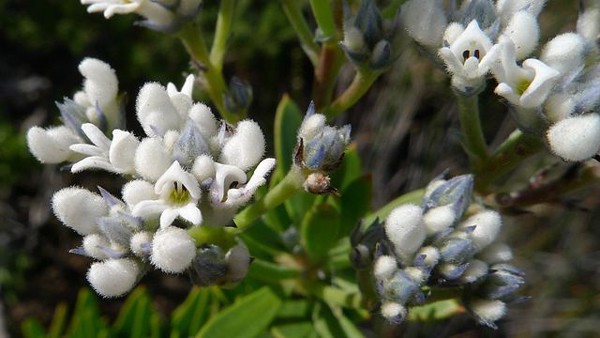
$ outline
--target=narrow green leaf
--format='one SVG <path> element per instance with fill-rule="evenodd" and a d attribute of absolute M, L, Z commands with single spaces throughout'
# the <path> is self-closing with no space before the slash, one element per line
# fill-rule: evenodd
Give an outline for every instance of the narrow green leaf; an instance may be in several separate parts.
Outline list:
<path fill-rule="evenodd" d="M 297 139 L 296 138 L 297 132 L 303 120 L 303 114 L 296 104 L 292 101 L 288 95 L 284 95 L 281 100 L 276 110 L 274 126 L 274 133 L 275 151 L 277 162 L 277 171 L 283 176 L 291 169 Z"/>
<path fill-rule="evenodd" d="M 272 328 L 271 333 L 274 338 L 305 338 L 309 336 L 314 329 L 312 322 L 301 322 L 299 323 L 294 323 L 283 325 L 277 326 Z"/>
<path fill-rule="evenodd" d="M 281 280 L 298 278 L 302 273 L 297 269 L 290 267 L 283 266 L 263 260 L 259 259 L 255 259 L 251 264 L 248 276 L 250 278 L 256 279 L 268 283 L 279 283 Z"/>
<path fill-rule="evenodd" d="M 361 218 L 364 217 L 369 210 L 372 194 L 372 183 L 370 175 L 365 175 L 356 179 L 347 186 L 341 193 L 341 222 L 339 238 L 346 237 L 350 234 Z"/>
<path fill-rule="evenodd" d="M 312 320 L 314 325 L 315 330 L 321 338 L 331 338 L 344 337 L 344 332 L 333 315 L 328 307 L 322 303 L 317 303 L 314 308 L 312 316 Z"/>
<path fill-rule="evenodd" d="M 68 336 L 72 338 L 80 338 L 95 337 L 108 334 L 108 327 L 104 320 L 101 318 L 97 303 L 96 295 L 88 289 L 81 289 L 79 292 L 72 319 L 71 320 Z"/>
<path fill-rule="evenodd" d="M 305 300 L 290 300 L 284 302 L 281 307 L 277 315 L 277 319 L 294 319 L 305 318 L 310 313 L 310 309 L 311 305 L 309 301 Z"/>
<path fill-rule="evenodd" d="M 360 157 L 355 143 L 351 143 L 347 148 L 345 152 L 343 160 L 339 168 L 334 171 L 331 175 L 331 181 L 332 185 L 341 191 L 345 190 L 348 186 L 350 184 L 363 175 L 362 172 L 362 165 Z"/>
<path fill-rule="evenodd" d="M 451 299 L 447 300 L 443 300 L 421 306 L 411 307 L 409 314 L 409 321 L 421 321 L 425 322 L 439 320 L 443 320 L 464 312 L 464 308 L 457 299 Z"/>
<path fill-rule="evenodd" d="M 242 235 L 242 239 L 247 243 L 251 252 L 255 255 L 255 251 L 249 246 L 253 246 L 260 251 L 267 253 L 271 256 L 275 255 L 281 252 L 285 252 L 286 250 L 278 233 L 273 230 L 265 224 L 262 220 L 257 220 L 253 226 L 247 228 Z M 248 243 L 250 241 L 253 243 Z"/>
<path fill-rule="evenodd" d="M 58 338 L 62 337 L 66 326 L 68 311 L 68 306 L 64 303 L 59 303 L 55 309 L 54 315 L 49 330 L 48 334 L 48 338 Z"/>
<path fill-rule="evenodd" d="M 127 298 L 121 309 L 117 318 L 113 326 L 114 331 L 120 336 L 135 337 L 147 337 L 149 334 L 151 312 L 152 312 L 150 299 L 144 287 L 136 287 Z"/>
<path fill-rule="evenodd" d="M 327 203 L 316 204 L 307 212 L 301 225 L 301 239 L 307 253 L 311 259 L 316 260 L 322 259 L 337 242 L 340 224 L 340 214 L 333 206 Z"/>
<path fill-rule="evenodd" d="M 189 293 L 185 301 L 174 310 L 171 319 L 171 326 L 173 330 L 176 330 L 179 336 L 184 337 L 195 334 L 202 325 L 207 321 L 209 313 L 209 309 L 208 305 L 210 296 L 209 292 L 206 288 L 202 288 L 195 286 Z"/>
<path fill-rule="evenodd" d="M 22 323 L 21 328 L 21 330 L 24 338 L 42 338 L 46 337 L 45 331 L 44 328 L 41 323 L 34 319 L 27 319 Z"/>
<path fill-rule="evenodd" d="M 270 288 L 265 287 L 240 299 L 233 304 L 222 311 L 209 321 L 196 336 L 198 338 L 229 338 L 233 337 L 240 338 L 250 338 L 255 337 L 264 331 L 275 317 L 282 303 L 278 297 Z"/>

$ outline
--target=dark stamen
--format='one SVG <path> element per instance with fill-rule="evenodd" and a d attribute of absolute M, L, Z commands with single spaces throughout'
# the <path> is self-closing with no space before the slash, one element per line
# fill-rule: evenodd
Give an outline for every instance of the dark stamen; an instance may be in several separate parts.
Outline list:
<path fill-rule="evenodd" d="M 463 51 L 462 55 L 464 60 L 466 61 L 470 56 L 470 51 L 468 50 L 464 50 L 466 51 Z"/>
<path fill-rule="evenodd" d="M 474 56 L 478 59 L 480 58 L 480 52 L 477 48 L 474 52 Z"/>

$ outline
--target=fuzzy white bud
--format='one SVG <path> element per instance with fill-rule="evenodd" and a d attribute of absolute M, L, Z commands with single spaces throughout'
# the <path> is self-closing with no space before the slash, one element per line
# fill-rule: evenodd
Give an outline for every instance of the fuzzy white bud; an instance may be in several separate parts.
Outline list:
<path fill-rule="evenodd" d="M 166 90 L 163 86 L 157 83 L 147 83 L 141 88 L 136 101 L 136 109 L 137 117 L 145 132 L 149 136 L 163 135 L 166 131 L 179 129 L 180 123 L 180 117 L 175 107 L 174 107 Z"/>
<path fill-rule="evenodd" d="M 97 231 L 97 227 L 96 222 L 97 218 L 108 215 L 108 207 L 101 196 L 86 189 L 74 187 L 70 187 L 57 191 L 52 198 L 52 204 L 53 210 L 57 218 L 68 227 L 71 228 L 81 235 L 87 235 Z"/>
<path fill-rule="evenodd" d="M 406 204 L 398 207 L 391 212 L 385 223 L 385 231 L 388 238 L 394 245 L 396 253 L 401 257 L 405 258 L 418 250 L 421 246 L 426 236 L 426 232 L 425 227 L 422 221 L 422 210 L 419 206 L 412 204 Z"/>
<path fill-rule="evenodd" d="M 133 180 L 124 185 L 122 191 L 122 198 L 125 203 L 131 207 L 142 201 L 154 199 L 158 198 L 158 195 L 154 191 L 154 185 L 144 180 Z"/>
<path fill-rule="evenodd" d="M 430 246 L 429 246 L 421 248 L 417 253 L 417 256 L 421 255 L 425 255 L 425 258 L 423 262 L 424 265 L 429 267 L 434 266 L 439 262 L 440 256 L 439 250 L 437 248 Z"/>
<path fill-rule="evenodd" d="M 82 246 L 86 254 L 93 258 L 101 260 L 109 257 L 102 248 L 110 248 L 110 243 L 107 238 L 99 234 L 91 234 L 87 235 L 83 238 L 83 242 Z"/>
<path fill-rule="evenodd" d="M 537 46 L 540 33 L 536 17 L 532 14 L 526 11 L 519 11 L 512 17 L 508 25 L 504 30 L 504 34 L 510 38 L 514 44 L 515 48 L 515 55 L 518 60 L 522 60 L 531 54 Z"/>
<path fill-rule="evenodd" d="M 502 220 L 500 215 L 498 212 L 491 210 L 485 210 L 470 217 L 461 223 L 461 227 L 464 228 L 471 226 L 475 226 L 475 228 L 471 234 L 474 246 L 478 252 L 493 242 L 496 238 L 502 225 Z"/>
<path fill-rule="evenodd" d="M 197 157 L 194 162 L 192 167 L 191 172 L 196 178 L 198 182 L 202 182 L 207 179 L 215 176 L 216 172 L 214 161 L 207 155 L 202 155 Z"/>
<path fill-rule="evenodd" d="M 593 113 L 565 119 L 551 126 L 547 132 L 546 136 L 551 152 L 567 161 L 582 161 L 590 158 L 600 151 L 600 115 Z"/>
<path fill-rule="evenodd" d="M 35 126 L 28 130 L 26 138 L 30 152 L 42 163 L 54 164 L 63 162 L 73 158 L 74 152 L 69 147 L 74 144 L 81 143 L 81 139 L 72 130 L 65 126 L 61 126 L 45 129 Z"/>
<path fill-rule="evenodd" d="M 101 107 L 111 104 L 115 100 L 118 93 L 118 80 L 114 70 L 106 63 L 100 60 L 93 58 L 86 58 L 80 63 L 78 68 L 80 72 L 86 79 L 84 82 L 84 90 L 92 106 L 97 104 Z"/>
<path fill-rule="evenodd" d="M 383 317 L 392 322 L 397 323 L 401 322 L 407 316 L 408 312 L 406 308 L 401 304 L 393 302 L 388 302 L 381 305 L 381 313 Z"/>
<path fill-rule="evenodd" d="M 428 234 L 433 234 L 438 232 L 444 230 L 449 227 L 455 222 L 456 218 L 456 214 L 454 211 L 453 205 L 449 204 L 444 206 L 436 207 L 429 210 L 423 215 L 423 221 L 426 227 Z"/>
<path fill-rule="evenodd" d="M 382 255 L 376 259 L 373 269 L 375 277 L 380 280 L 390 278 L 398 268 L 396 260 L 394 257 L 387 255 Z"/>
<path fill-rule="evenodd" d="M 189 118 L 196 123 L 196 125 L 204 137 L 208 138 L 216 135 L 218 130 L 216 120 L 210 108 L 206 105 L 202 103 L 195 103 L 189 111 Z"/>
<path fill-rule="evenodd" d="M 318 132 L 322 130 L 326 123 L 326 117 L 321 114 L 312 114 L 312 115 L 305 117 L 300 128 L 298 132 L 298 136 L 304 139 L 312 139 Z"/>
<path fill-rule="evenodd" d="M 100 295 L 107 298 L 118 297 L 123 295 L 131 290 L 137 281 L 140 270 L 138 265 L 134 260 L 125 258 L 119 259 L 112 259 L 92 264 L 87 273 L 87 279 L 96 292 Z"/>
<path fill-rule="evenodd" d="M 579 35 L 575 33 L 565 33 L 555 37 L 546 44 L 542 51 L 541 60 L 554 69 L 563 74 L 575 69 L 582 65 L 584 61 L 585 43 L 584 39 Z"/>
<path fill-rule="evenodd" d="M 151 261 L 154 266 L 167 273 L 178 273 L 182 272 L 189 267 L 196 254 L 196 248 L 193 240 L 186 231 L 180 228 L 169 226 L 156 233 L 152 242 L 152 248 Z"/>
<path fill-rule="evenodd" d="M 263 133 L 256 121 L 246 120 L 238 123 L 235 134 L 227 141 L 222 150 L 220 162 L 236 166 L 243 170 L 247 170 L 257 165 L 264 153 L 265 149 L 265 141 Z"/>
<path fill-rule="evenodd" d="M 150 253 L 149 249 L 150 249 L 152 241 L 152 233 L 145 231 L 141 231 L 133 234 L 130 240 L 130 250 L 137 256 L 143 258 L 147 258 Z"/>
<path fill-rule="evenodd" d="M 410 0 L 403 5 L 400 14 L 405 27 L 412 38 L 421 44 L 430 48 L 439 48 L 442 44 L 442 37 L 447 24 L 446 16 L 439 0 Z"/>
<path fill-rule="evenodd" d="M 470 302 L 469 307 L 472 312 L 482 323 L 494 327 L 494 322 L 500 319 L 505 315 L 506 311 L 506 305 L 503 301 L 497 300 L 478 299 Z"/>
<path fill-rule="evenodd" d="M 460 280 L 466 283 L 472 283 L 478 280 L 484 276 L 488 273 L 488 264 L 480 260 L 474 259 L 469 261 L 469 265 L 465 272 L 461 275 Z"/>
<path fill-rule="evenodd" d="M 134 165 L 135 154 L 140 142 L 133 134 L 120 130 L 116 129 L 112 131 L 113 137 L 109 151 L 109 160 L 113 167 L 123 173 L 132 174 L 135 172 L 135 163 Z"/>
<path fill-rule="evenodd" d="M 149 181 L 155 181 L 170 167 L 172 160 L 170 155 L 165 148 L 161 139 L 156 137 L 144 139 L 139 145 L 135 154 L 135 168 L 138 174 Z"/>
<path fill-rule="evenodd" d="M 564 119 L 569 118 L 575 109 L 575 102 L 571 96 L 565 93 L 560 93 L 549 96 L 544 104 L 545 112 L 547 118 L 552 122 L 557 122 Z"/>
<path fill-rule="evenodd" d="M 493 243 L 486 248 L 481 252 L 479 253 L 478 257 L 485 262 L 491 265 L 491 264 L 502 263 L 507 262 L 513 259 L 513 255 L 511 249 L 507 244 L 503 243 Z"/>

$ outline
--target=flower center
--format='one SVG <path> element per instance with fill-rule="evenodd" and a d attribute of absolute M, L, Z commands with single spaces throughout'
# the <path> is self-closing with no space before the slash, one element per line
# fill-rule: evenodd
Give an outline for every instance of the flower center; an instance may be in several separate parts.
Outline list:
<path fill-rule="evenodd" d="M 178 205 L 182 205 L 186 204 L 191 200 L 191 196 L 189 192 L 185 187 L 184 185 L 179 182 L 173 182 L 174 187 L 175 188 L 171 190 L 169 194 L 168 199 L 172 204 Z"/>
<path fill-rule="evenodd" d="M 479 61 L 481 54 L 479 49 L 475 49 L 475 50 L 471 52 L 471 50 L 465 50 L 462 52 L 463 62 L 463 64 L 467 60 L 472 56 L 478 59 Z"/>
<path fill-rule="evenodd" d="M 521 80 L 517 85 L 516 88 L 515 88 L 518 94 L 521 95 L 527 90 L 531 83 L 531 81 L 529 80 L 523 79 L 525 80 Z"/>

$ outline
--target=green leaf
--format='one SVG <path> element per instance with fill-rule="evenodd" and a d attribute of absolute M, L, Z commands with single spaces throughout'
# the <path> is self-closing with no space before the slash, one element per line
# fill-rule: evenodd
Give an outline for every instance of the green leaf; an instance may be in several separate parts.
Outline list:
<path fill-rule="evenodd" d="M 24 338 L 42 338 L 46 337 L 45 331 L 44 328 L 41 323 L 34 319 L 27 319 L 22 323 L 21 328 L 21 330 Z"/>
<path fill-rule="evenodd" d="M 270 288 L 265 287 L 240 299 L 233 304 L 222 311 L 209 321 L 198 334 L 196 338 L 229 338 L 233 337 L 240 338 L 250 338 L 255 337 L 263 332 L 269 325 L 275 317 L 282 303 L 278 297 Z"/>
<path fill-rule="evenodd" d="M 335 244 L 337 242 L 340 224 L 340 213 L 330 204 L 324 202 L 319 204 L 314 204 L 306 214 L 301 225 L 301 239 L 307 253 L 311 259 L 318 260 L 324 257 Z"/>
<path fill-rule="evenodd" d="M 290 300 L 284 302 L 281 307 L 277 315 L 277 319 L 285 319 L 304 318 L 310 313 L 310 309 L 311 305 L 309 301 L 305 300 Z"/>
<path fill-rule="evenodd" d="M 271 331 L 272 336 L 276 338 L 302 338 L 309 337 L 312 332 L 313 332 L 314 328 L 312 322 L 302 322 L 298 323 L 293 323 L 274 327 Z"/>
<path fill-rule="evenodd" d="M 279 234 L 266 225 L 262 220 L 257 220 L 253 226 L 247 228 L 241 236 L 244 241 L 248 246 L 253 255 L 257 255 L 255 249 L 270 256 L 286 251 Z"/>
<path fill-rule="evenodd" d="M 443 320 L 464 312 L 464 308 L 457 299 L 451 299 L 447 300 L 443 300 L 421 306 L 411 307 L 409 314 L 409 321 L 421 321 L 425 322 L 437 320 Z"/>
<path fill-rule="evenodd" d="M 297 269 L 280 265 L 263 260 L 259 259 L 255 259 L 252 263 L 249 270 L 248 277 L 267 283 L 278 283 L 282 280 L 289 279 L 294 279 L 300 277 L 301 271 Z"/>
<path fill-rule="evenodd" d="M 208 303 L 209 303 L 210 294 L 208 289 L 195 286 L 189 293 L 185 301 L 174 310 L 171 319 L 171 326 L 172 330 L 176 330 L 179 336 L 183 337 L 187 337 L 196 333 L 203 324 L 207 321 L 209 313 Z"/>
<path fill-rule="evenodd" d="M 151 323 L 153 317 L 158 317 L 157 310 L 152 307 L 152 302 L 144 287 L 138 287 L 128 296 L 126 301 L 123 305 L 113 326 L 114 332 L 120 336 L 137 337 L 141 338 L 151 336 L 151 331 L 152 327 Z"/>
<path fill-rule="evenodd" d="M 73 316 L 70 325 L 68 336 L 72 338 L 83 338 L 92 337 L 107 336 L 109 332 L 109 328 L 105 322 L 101 317 L 97 304 L 96 296 L 88 289 L 82 289 L 79 292 Z"/>
<path fill-rule="evenodd" d="M 49 330 L 48 334 L 48 338 L 58 338 L 62 337 L 64 332 L 67 320 L 67 316 L 68 308 L 66 304 L 60 302 L 55 309 L 54 315 Z"/>
<path fill-rule="evenodd" d="M 296 104 L 292 101 L 288 95 L 284 95 L 281 100 L 276 110 L 274 126 L 274 135 L 275 151 L 277 163 L 277 171 L 281 178 L 291 169 L 297 138 L 297 132 L 303 120 L 303 114 Z"/>
<path fill-rule="evenodd" d="M 346 237 L 348 236 L 357 224 L 360 219 L 366 215 L 370 208 L 372 193 L 372 181 L 370 175 L 365 175 L 356 179 L 345 188 L 341 194 L 341 222 L 339 238 Z"/>
<path fill-rule="evenodd" d="M 317 303 L 314 308 L 312 316 L 312 320 L 316 331 L 321 338 L 331 338 L 344 337 L 344 332 L 333 315 L 328 307 L 322 303 Z"/>
<path fill-rule="evenodd" d="M 362 176 L 362 166 L 360 157 L 355 143 L 351 143 L 347 148 L 345 152 L 343 160 L 340 167 L 334 171 L 331 175 L 332 185 L 337 188 L 341 191 L 345 190 L 348 186 L 358 178 Z"/>

